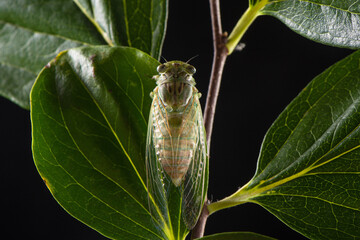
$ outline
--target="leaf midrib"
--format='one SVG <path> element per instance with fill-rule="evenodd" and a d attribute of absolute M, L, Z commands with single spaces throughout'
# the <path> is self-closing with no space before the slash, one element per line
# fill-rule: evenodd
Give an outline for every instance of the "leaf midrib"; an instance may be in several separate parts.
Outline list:
<path fill-rule="evenodd" d="M 357 129 L 360 127 L 360 123 L 356 126 L 355 126 L 353 130 L 349 132 L 346 136 L 333 147 L 319 158 L 310 166 L 295 174 L 291 176 L 272 183 L 268 185 L 255 189 L 251 195 L 255 197 L 268 191 L 269 190 L 279 186 L 296 179 L 302 177 L 304 177 L 308 175 L 315 175 L 318 173 L 309 173 L 315 169 L 327 164 L 337 159 L 342 156 L 351 152 L 359 148 L 360 148 L 360 145 L 356 145 L 356 146 L 346 151 L 341 153 L 326 161 L 320 164 L 315 165 L 320 161 L 340 145 L 344 141 Z M 273 179 L 285 172 L 288 170 L 286 169 L 291 169 L 292 167 L 297 161 L 293 161 L 295 162 L 290 165 L 284 169 L 274 176 L 263 181 L 261 185 L 265 185 L 268 180 Z M 352 107 L 355 103 L 353 102 L 347 109 Z M 336 119 L 341 119 L 341 115 Z M 312 148 L 310 147 L 305 153 L 310 149 Z M 322 138 L 321 136 L 318 140 Z M 323 133 L 326 134 L 326 131 Z M 252 198 L 251 196 L 249 199 Z M 251 191 L 253 190 L 248 190 Z"/>
<path fill-rule="evenodd" d="M 316 164 L 328 155 L 344 142 L 353 133 L 360 127 L 360 122 L 358 125 L 354 127 L 351 131 L 334 146 L 329 149 L 328 151 L 315 161 L 308 167 L 303 170 L 304 171 L 308 169 L 305 173 L 309 172 L 317 168 L 327 164 L 337 159 L 342 156 L 347 154 L 359 148 L 360 146 L 360 145 L 357 145 L 348 150 L 341 153 L 326 161 L 319 164 Z M 272 179 L 277 177 L 277 176 L 281 175 L 281 173 L 285 172 L 289 169 L 293 168 L 293 166 L 298 161 L 294 161 L 291 165 L 284 169 L 276 175 L 272 177 Z M 303 155 L 304 155 L 309 151 L 311 151 L 311 148 L 315 143 L 323 138 L 323 136 L 327 134 L 326 130 L 322 136 L 315 141 L 304 153 Z M 342 119 L 343 114 L 341 114 L 337 119 L 337 120 Z M 338 123 L 338 121 L 334 121 L 332 125 L 331 124 L 330 129 L 333 125 Z M 355 103 L 353 102 L 347 109 L 351 108 Z M 346 113 L 346 111 L 343 112 Z"/>
<path fill-rule="evenodd" d="M 77 181 L 61 164 L 53 153 L 44 136 L 41 134 L 43 140 L 46 144 L 49 151 L 58 164 L 58 166 L 74 181 L 74 185 L 75 183 L 83 189 L 100 202 L 102 203 L 111 209 L 115 212 L 121 215 L 125 218 L 132 222 L 151 233 L 157 236 L 159 236 L 157 234 L 148 229 L 142 225 L 138 224 L 136 221 L 132 220 L 132 219 L 105 202 L 100 198 L 92 192 Z M 83 153 L 75 142 L 67 126 L 61 110 L 60 110 L 62 118 L 64 123 L 64 127 L 73 141 L 73 142 L 78 150 L 89 163 L 93 168 L 95 170 L 116 184 L 115 182 L 110 179 L 103 173 L 93 166 L 86 156 Z M 132 235 L 138 236 L 114 224 L 103 219 L 100 219 L 103 221 L 115 227 L 116 228 L 128 233 Z M 99 218 L 90 212 L 87 209 L 83 208 L 84 210 L 96 218 Z M 145 237 L 139 236 L 144 239 L 146 239 Z M 78 206 L 82 208 L 82 207 L 83 206 L 79 205 Z M 121 186 L 118 187 L 122 188 Z M 66 188 L 66 186 L 63 187 Z"/>
<path fill-rule="evenodd" d="M 66 121 L 64 117 L 59 97 L 58 96 L 58 100 L 59 108 L 64 125 L 65 128 L 73 142 L 76 147 L 81 154 L 88 162 L 93 168 L 95 170 L 108 179 L 123 190 L 126 193 L 137 203 L 150 215 L 149 211 L 133 196 L 125 189 L 120 185 L 112 179 L 110 178 L 104 173 L 95 167 L 91 162 L 86 156 L 77 144 L 70 131 L 67 126 Z M 111 209 L 123 216 L 127 219 L 144 229 L 157 236 L 160 238 L 162 238 L 153 232 L 149 229 L 133 220 L 133 219 L 120 212 L 116 209 L 109 205 L 105 202 L 99 198 L 93 193 L 89 190 L 87 189 L 74 179 L 72 175 L 67 172 L 58 161 L 57 161 L 59 165 L 74 181 L 75 182 L 95 198 L 107 206 Z M 131 160 L 127 153 L 123 147 L 120 141 L 112 128 L 105 115 L 96 101 L 92 96 L 86 87 L 82 82 L 81 79 L 77 78 L 81 84 L 87 92 L 94 103 L 98 108 L 101 113 L 108 124 L 110 129 L 113 133 L 114 135 L 117 139 L 125 154 L 128 158 L 132 165 L 133 165 Z M 141 178 L 138 173 L 134 165 L 134 170 L 137 174 L 141 182 L 143 183 Z M 114 225 L 117 228 L 123 230 L 123 229 L 118 227 Z M 130 232 L 129 232 L 130 234 L 134 235 L 136 235 Z M 55 159 L 57 158 L 52 154 Z M 49 147 L 49 148 L 51 152 L 51 148 Z"/>
<path fill-rule="evenodd" d="M 132 45 L 130 36 L 129 25 L 127 13 L 127 5 L 126 0 L 121 0 L 123 1 L 124 13 L 124 19 L 126 31 L 128 46 L 131 47 Z"/>
<path fill-rule="evenodd" d="M 85 8 L 80 4 L 78 0 L 73 0 L 77 6 L 78 6 L 81 11 L 89 20 L 94 26 L 101 35 L 105 41 L 106 42 L 107 42 L 109 46 L 114 46 L 114 44 L 107 34 L 106 33 L 100 26 L 95 19 L 96 18 L 91 17 L 87 12 Z M 92 4 L 91 5 L 92 7 Z"/>
<path fill-rule="evenodd" d="M 78 76 L 77 78 L 78 80 L 88 94 L 89 96 L 97 107 L 99 111 L 105 120 L 109 128 L 117 140 L 117 141 L 121 147 L 122 150 L 132 166 L 136 174 L 140 180 L 146 192 L 148 192 L 148 190 L 140 175 L 127 152 L 123 146 L 121 142 L 109 121 L 108 120 L 105 113 L 102 110 L 100 106 L 89 90 L 83 82 Z M 104 71 L 105 75 L 106 73 L 124 93 L 130 101 L 135 107 L 138 110 L 144 121 L 145 126 L 146 125 L 146 121 L 142 113 L 132 99 L 123 88 L 119 85 L 117 83 L 106 71 Z M 124 189 L 124 191 L 136 201 L 137 201 L 133 196 Z M 151 196 L 149 196 L 154 205 L 157 206 L 154 200 Z M 151 216 L 147 208 L 144 209 L 149 213 L 150 217 Z M 143 208 L 145 207 L 138 202 L 140 206 L 141 205 Z M 167 228 L 168 228 L 167 224 L 163 221 L 165 223 L 166 227 Z M 133 65 L 128 61 L 129 65 Z M 107 177 L 105 174 L 101 173 L 102 174 L 106 177 Z M 120 185 L 119 187 L 123 189 Z M 142 87 L 142 91 L 143 93 L 143 89 Z M 117 184 L 116 181 L 115 184 Z M 140 81 L 142 84 L 141 80 Z"/>
<path fill-rule="evenodd" d="M 79 82 L 83 87 L 85 91 L 86 91 L 93 102 L 97 107 L 99 111 L 103 117 L 107 124 L 107 125 L 113 134 L 120 146 L 128 160 L 132 166 L 134 170 L 140 181 L 144 187 L 145 190 L 148 190 L 147 189 L 141 177 L 131 159 L 129 155 L 122 144 L 118 136 L 112 127 L 112 126 L 109 121 L 104 112 L 101 108 L 100 106 L 89 90 L 83 82 L 78 76 L 77 78 Z M 123 190 L 125 191 L 137 202 L 146 210 L 147 210 L 143 205 L 138 202 L 135 198 L 124 189 Z M 104 174 L 100 171 L 98 172 L 100 172 L 110 180 L 112 181 L 121 188 L 123 188 L 115 182 L 105 174 Z M 76 144 L 74 140 L 73 138 L 74 144 Z M 92 165 L 90 161 L 88 162 Z M 59 105 L 60 107 L 60 103 L 59 101 Z M 71 136 L 70 132 L 69 133 Z M 93 167 L 96 169 L 94 166 Z"/>
<path fill-rule="evenodd" d="M 295 174 L 291 176 L 272 183 L 263 187 L 261 187 L 255 192 L 260 192 L 262 193 L 279 186 L 296 179 L 302 177 L 306 177 L 304 176 L 310 175 L 309 172 L 314 171 L 313 170 L 331 162 L 342 156 L 359 148 L 360 148 L 360 144 L 342 153 L 337 155 L 329 160 L 317 165 L 315 164 L 325 157 L 331 152 L 339 145 L 360 126 L 360 124 L 358 124 L 353 130 L 336 145 L 327 152 L 324 154 L 310 166 Z M 266 180 L 260 185 L 265 185 L 268 180 L 273 179 L 285 172 L 289 169 L 293 168 L 291 167 L 298 161 L 296 161 L 284 169 L 274 176 Z M 311 175 L 315 175 L 318 173 L 311 173 Z"/>

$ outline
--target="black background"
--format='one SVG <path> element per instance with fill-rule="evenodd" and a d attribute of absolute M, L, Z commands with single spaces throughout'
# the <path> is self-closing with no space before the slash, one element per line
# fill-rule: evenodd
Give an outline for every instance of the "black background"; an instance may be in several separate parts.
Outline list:
<path fill-rule="evenodd" d="M 242 41 L 247 45 L 242 52 L 235 52 L 228 59 L 225 67 L 217 109 L 211 145 L 209 198 L 214 201 L 221 199 L 233 193 L 253 176 L 262 139 L 271 124 L 291 100 L 317 75 L 334 63 L 351 53 L 350 50 L 335 48 L 315 43 L 296 34 L 275 18 L 264 16 L 257 19 L 245 35 Z M 40 178 L 32 161 L 31 148 L 31 130 L 29 112 L 0 97 L 1 116 L 0 120 L 1 146 L 1 181 L 2 235 L 10 239 L 33 237 L 37 239 L 106 239 L 93 230 L 68 215 L 54 200 Z M 212 40 L 208 1 L 184 1 L 170 1 L 168 28 L 162 55 L 165 59 L 186 61 L 197 54 L 199 56 L 190 61 L 197 69 L 195 76 L 198 89 L 204 94 L 201 100 L 204 107 L 212 61 Z M 215 233 L 231 231 L 251 231 L 282 239 L 306 239 L 299 234 L 287 227 L 275 217 L 259 206 L 252 204 L 246 204 L 218 212 L 209 217 L 206 229 L 206 235 Z M 248 1 L 221 1 L 222 11 L 223 31 L 231 31 L 240 16 L 246 9 Z"/>

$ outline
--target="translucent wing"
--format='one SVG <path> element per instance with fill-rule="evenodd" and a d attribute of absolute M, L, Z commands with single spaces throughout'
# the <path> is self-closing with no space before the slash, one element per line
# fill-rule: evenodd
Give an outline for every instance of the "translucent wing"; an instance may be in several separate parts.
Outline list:
<path fill-rule="evenodd" d="M 163 232 L 171 231 L 171 221 L 176 221 L 171 214 L 169 207 L 170 195 L 174 193 L 174 187 L 178 190 L 181 195 L 182 201 L 182 219 L 188 229 L 192 229 L 196 223 L 202 208 L 207 190 L 208 159 L 206 149 L 206 136 L 203 122 L 202 113 L 196 88 L 194 94 L 188 106 L 183 113 L 183 120 L 184 124 L 181 129 L 182 132 L 188 132 L 181 135 L 181 137 L 172 139 L 171 144 L 166 146 L 171 142 L 164 137 L 169 135 L 171 124 L 168 122 L 166 109 L 162 107 L 161 100 L 157 95 L 157 92 L 155 88 L 153 102 L 150 114 L 148 128 L 146 157 L 147 175 L 147 182 L 149 194 L 149 205 L 151 213 L 158 226 L 163 226 Z M 159 158 L 159 144 L 162 145 L 161 142 L 154 143 L 154 133 L 158 142 L 162 135 L 166 144 L 160 147 L 166 147 L 172 150 L 168 157 L 178 159 L 180 153 L 187 156 L 192 155 L 190 164 L 180 186 L 176 186 L 170 176 L 164 169 Z"/>
<path fill-rule="evenodd" d="M 193 158 L 184 179 L 183 186 L 183 196 L 182 211 L 183 219 L 188 229 L 192 229 L 196 223 L 201 212 L 205 199 L 207 191 L 208 182 L 208 161 L 206 141 L 206 136 L 203 121 L 202 113 L 200 104 L 198 94 L 194 94 L 193 112 L 194 110 L 193 119 L 189 119 L 189 122 L 194 122 L 195 126 L 192 130 L 196 132 L 196 142 L 194 150 Z"/>
<path fill-rule="evenodd" d="M 156 148 L 153 139 L 154 131 L 159 131 L 157 124 L 154 121 L 154 113 L 157 99 L 155 95 L 151 108 L 148 124 L 148 129 L 146 147 L 146 164 L 147 182 L 149 206 L 150 211 L 156 226 L 162 226 L 162 232 L 168 232 L 168 227 L 170 222 L 168 216 L 169 210 L 168 212 L 167 194 L 164 187 L 166 182 L 170 181 L 164 177 L 163 171 L 160 163 L 157 158 L 156 152 Z"/>
<path fill-rule="evenodd" d="M 195 81 L 192 76 L 195 72 L 195 68 L 188 64 L 178 61 L 173 61 L 160 65 L 157 70 L 161 74 L 154 77 L 157 81 L 157 86 L 152 93 L 153 101 L 150 113 L 147 140 L 146 156 L 147 176 L 147 183 L 149 195 L 149 207 L 153 218 L 156 223 L 167 236 L 184 233 L 193 228 L 200 214 L 207 193 L 208 161 L 206 150 L 206 140 L 202 115 L 199 99 L 200 95 L 195 87 Z"/>

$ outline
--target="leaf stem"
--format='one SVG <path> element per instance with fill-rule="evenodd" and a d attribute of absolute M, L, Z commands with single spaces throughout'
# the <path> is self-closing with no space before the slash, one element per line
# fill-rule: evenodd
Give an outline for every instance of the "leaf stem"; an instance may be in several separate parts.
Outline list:
<path fill-rule="evenodd" d="M 228 54 L 230 55 L 234 50 L 249 27 L 253 22 L 260 14 L 259 12 L 268 2 L 268 0 L 263 0 L 258 2 L 254 5 L 250 5 L 246 11 L 239 20 L 230 35 L 227 42 L 226 46 L 228 49 Z"/>
<path fill-rule="evenodd" d="M 312 170 L 324 164 L 315 165 L 309 167 L 295 174 L 283 179 L 274 182 L 270 184 L 266 184 L 266 181 L 264 181 L 258 185 L 253 188 L 247 189 L 247 188 L 254 179 L 251 180 L 241 188 L 230 196 L 227 197 L 221 200 L 207 205 L 209 215 L 219 210 L 232 207 L 238 205 L 251 201 L 251 199 L 255 197 L 265 193 L 281 185 L 291 181 L 297 178 L 302 177 Z"/>
<path fill-rule="evenodd" d="M 245 185 L 240 189 L 230 196 L 223 199 L 219 201 L 212 203 L 207 206 L 209 214 L 210 215 L 219 210 L 232 207 L 238 205 L 251 201 L 249 200 L 250 198 L 259 193 L 252 191 L 247 191 L 246 188 L 250 182 L 249 183 Z"/>

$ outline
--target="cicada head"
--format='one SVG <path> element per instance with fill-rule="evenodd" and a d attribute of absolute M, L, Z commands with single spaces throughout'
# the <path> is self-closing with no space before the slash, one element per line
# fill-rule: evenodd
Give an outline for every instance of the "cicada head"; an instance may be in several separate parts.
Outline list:
<path fill-rule="evenodd" d="M 197 70 L 191 65 L 180 61 L 171 61 L 160 65 L 157 68 L 159 75 L 154 76 L 158 87 L 159 96 L 165 105 L 170 108 L 174 110 L 186 106 L 193 94 L 195 83 L 193 76 Z"/>

